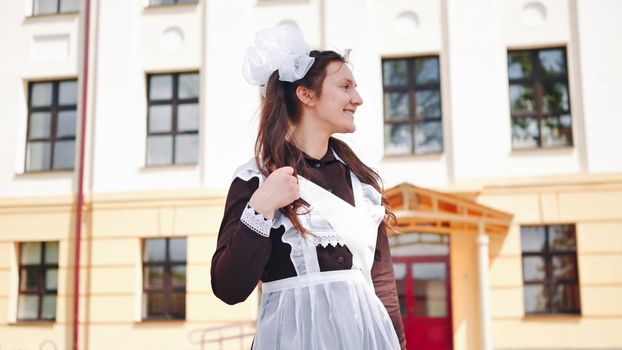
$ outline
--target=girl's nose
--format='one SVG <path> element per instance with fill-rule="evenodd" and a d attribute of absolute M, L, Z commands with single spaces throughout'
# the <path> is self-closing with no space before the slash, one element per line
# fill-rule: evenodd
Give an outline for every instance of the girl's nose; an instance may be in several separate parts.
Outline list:
<path fill-rule="evenodd" d="M 363 102 L 362 98 L 358 92 L 358 91 L 355 90 L 354 96 L 352 98 L 352 103 L 358 106 L 359 106 L 363 104 Z"/>

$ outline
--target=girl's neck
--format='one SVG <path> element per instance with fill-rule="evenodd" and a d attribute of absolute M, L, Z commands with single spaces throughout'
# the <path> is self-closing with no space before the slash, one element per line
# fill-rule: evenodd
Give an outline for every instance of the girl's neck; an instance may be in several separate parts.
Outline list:
<path fill-rule="evenodd" d="M 328 147 L 330 135 L 320 130 L 314 130 L 308 127 L 300 126 L 291 128 L 294 144 L 302 151 L 311 157 L 316 159 L 320 159 L 325 155 L 328 150 Z"/>

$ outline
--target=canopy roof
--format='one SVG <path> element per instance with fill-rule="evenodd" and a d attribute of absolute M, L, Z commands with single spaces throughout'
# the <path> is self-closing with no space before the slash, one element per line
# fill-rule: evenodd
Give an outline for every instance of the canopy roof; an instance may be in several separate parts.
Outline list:
<path fill-rule="evenodd" d="M 430 232 L 450 234 L 459 232 L 468 233 L 478 233 L 478 225 L 482 223 L 486 234 L 505 234 L 508 230 L 514 215 L 479 204 L 475 201 L 453 194 L 439 192 L 415 186 L 408 183 L 403 183 L 385 191 L 392 211 L 396 215 L 400 232 Z"/>

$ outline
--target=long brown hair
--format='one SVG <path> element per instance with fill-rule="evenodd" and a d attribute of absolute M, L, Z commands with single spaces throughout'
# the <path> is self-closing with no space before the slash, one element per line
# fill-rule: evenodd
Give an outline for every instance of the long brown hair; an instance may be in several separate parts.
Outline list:
<path fill-rule="evenodd" d="M 317 96 L 321 96 L 322 84 L 326 76 L 326 68 L 332 62 L 346 63 L 345 57 L 333 51 L 319 51 L 315 50 L 310 52 L 310 56 L 315 58 L 314 62 L 309 70 L 303 78 L 293 82 L 280 81 L 277 70 L 270 77 L 266 86 L 266 95 L 261 107 L 258 133 L 255 145 L 255 155 L 258 169 L 267 177 L 275 169 L 287 166 L 292 166 L 296 174 L 304 175 L 309 168 L 304 158 L 303 152 L 291 143 L 290 125 L 295 125 L 299 123 L 302 115 L 301 110 L 301 103 L 296 94 L 297 86 L 303 86 L 313 91 Z M 364 183 L 371 185 L 380 193 L 384 193 L 381 179 L 377 173 L 363 163 L 346 143 L 331 136 L 328 144 L 348 166 L 350 170 Z M 290 205 L 279 209 L 292 223 L 303 236 L 306 232 L 297 216 L 297 209 L 304 205 L 303 201 L 299 199 Z M 385 218 L 382 224 L 391 232 L 395 232 L 396 222 L 395 216 L 388 207 L 388 203 L 383 194 L 382 203 L 385 207 Z"/>

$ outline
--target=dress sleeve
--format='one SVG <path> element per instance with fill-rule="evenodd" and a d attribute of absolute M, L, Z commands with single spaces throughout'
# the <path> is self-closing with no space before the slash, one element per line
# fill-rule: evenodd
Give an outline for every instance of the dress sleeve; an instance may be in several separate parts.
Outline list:
<path fill-rule="evenodd" d="M 406 344 L 399 304 L 390 250 L 388 239 L 384 226 L 380 224 L 378 231 L 375 256 L 371 271 L 371 274 L 376 294 L 384 305 L 392 321 L 402 349 L 406 349 Z"/>
<path fill-rule="evenodd" d="M 226 201 L 224 214 L 219 231 L 216 250 L 212 258 L 211 271 L 211 283 L 214 294 L 228 304 L 234 304 L 244 301 L 251 294 L 258 282 L 271 253 L 271 243 L 268 237 L 272 221 L 266 220 L 249 206 L 248 202 L 255 191 L 259 186 L 259 178 L 253 177 L 247 181 L 236 177 L 230 187 Z"/>

